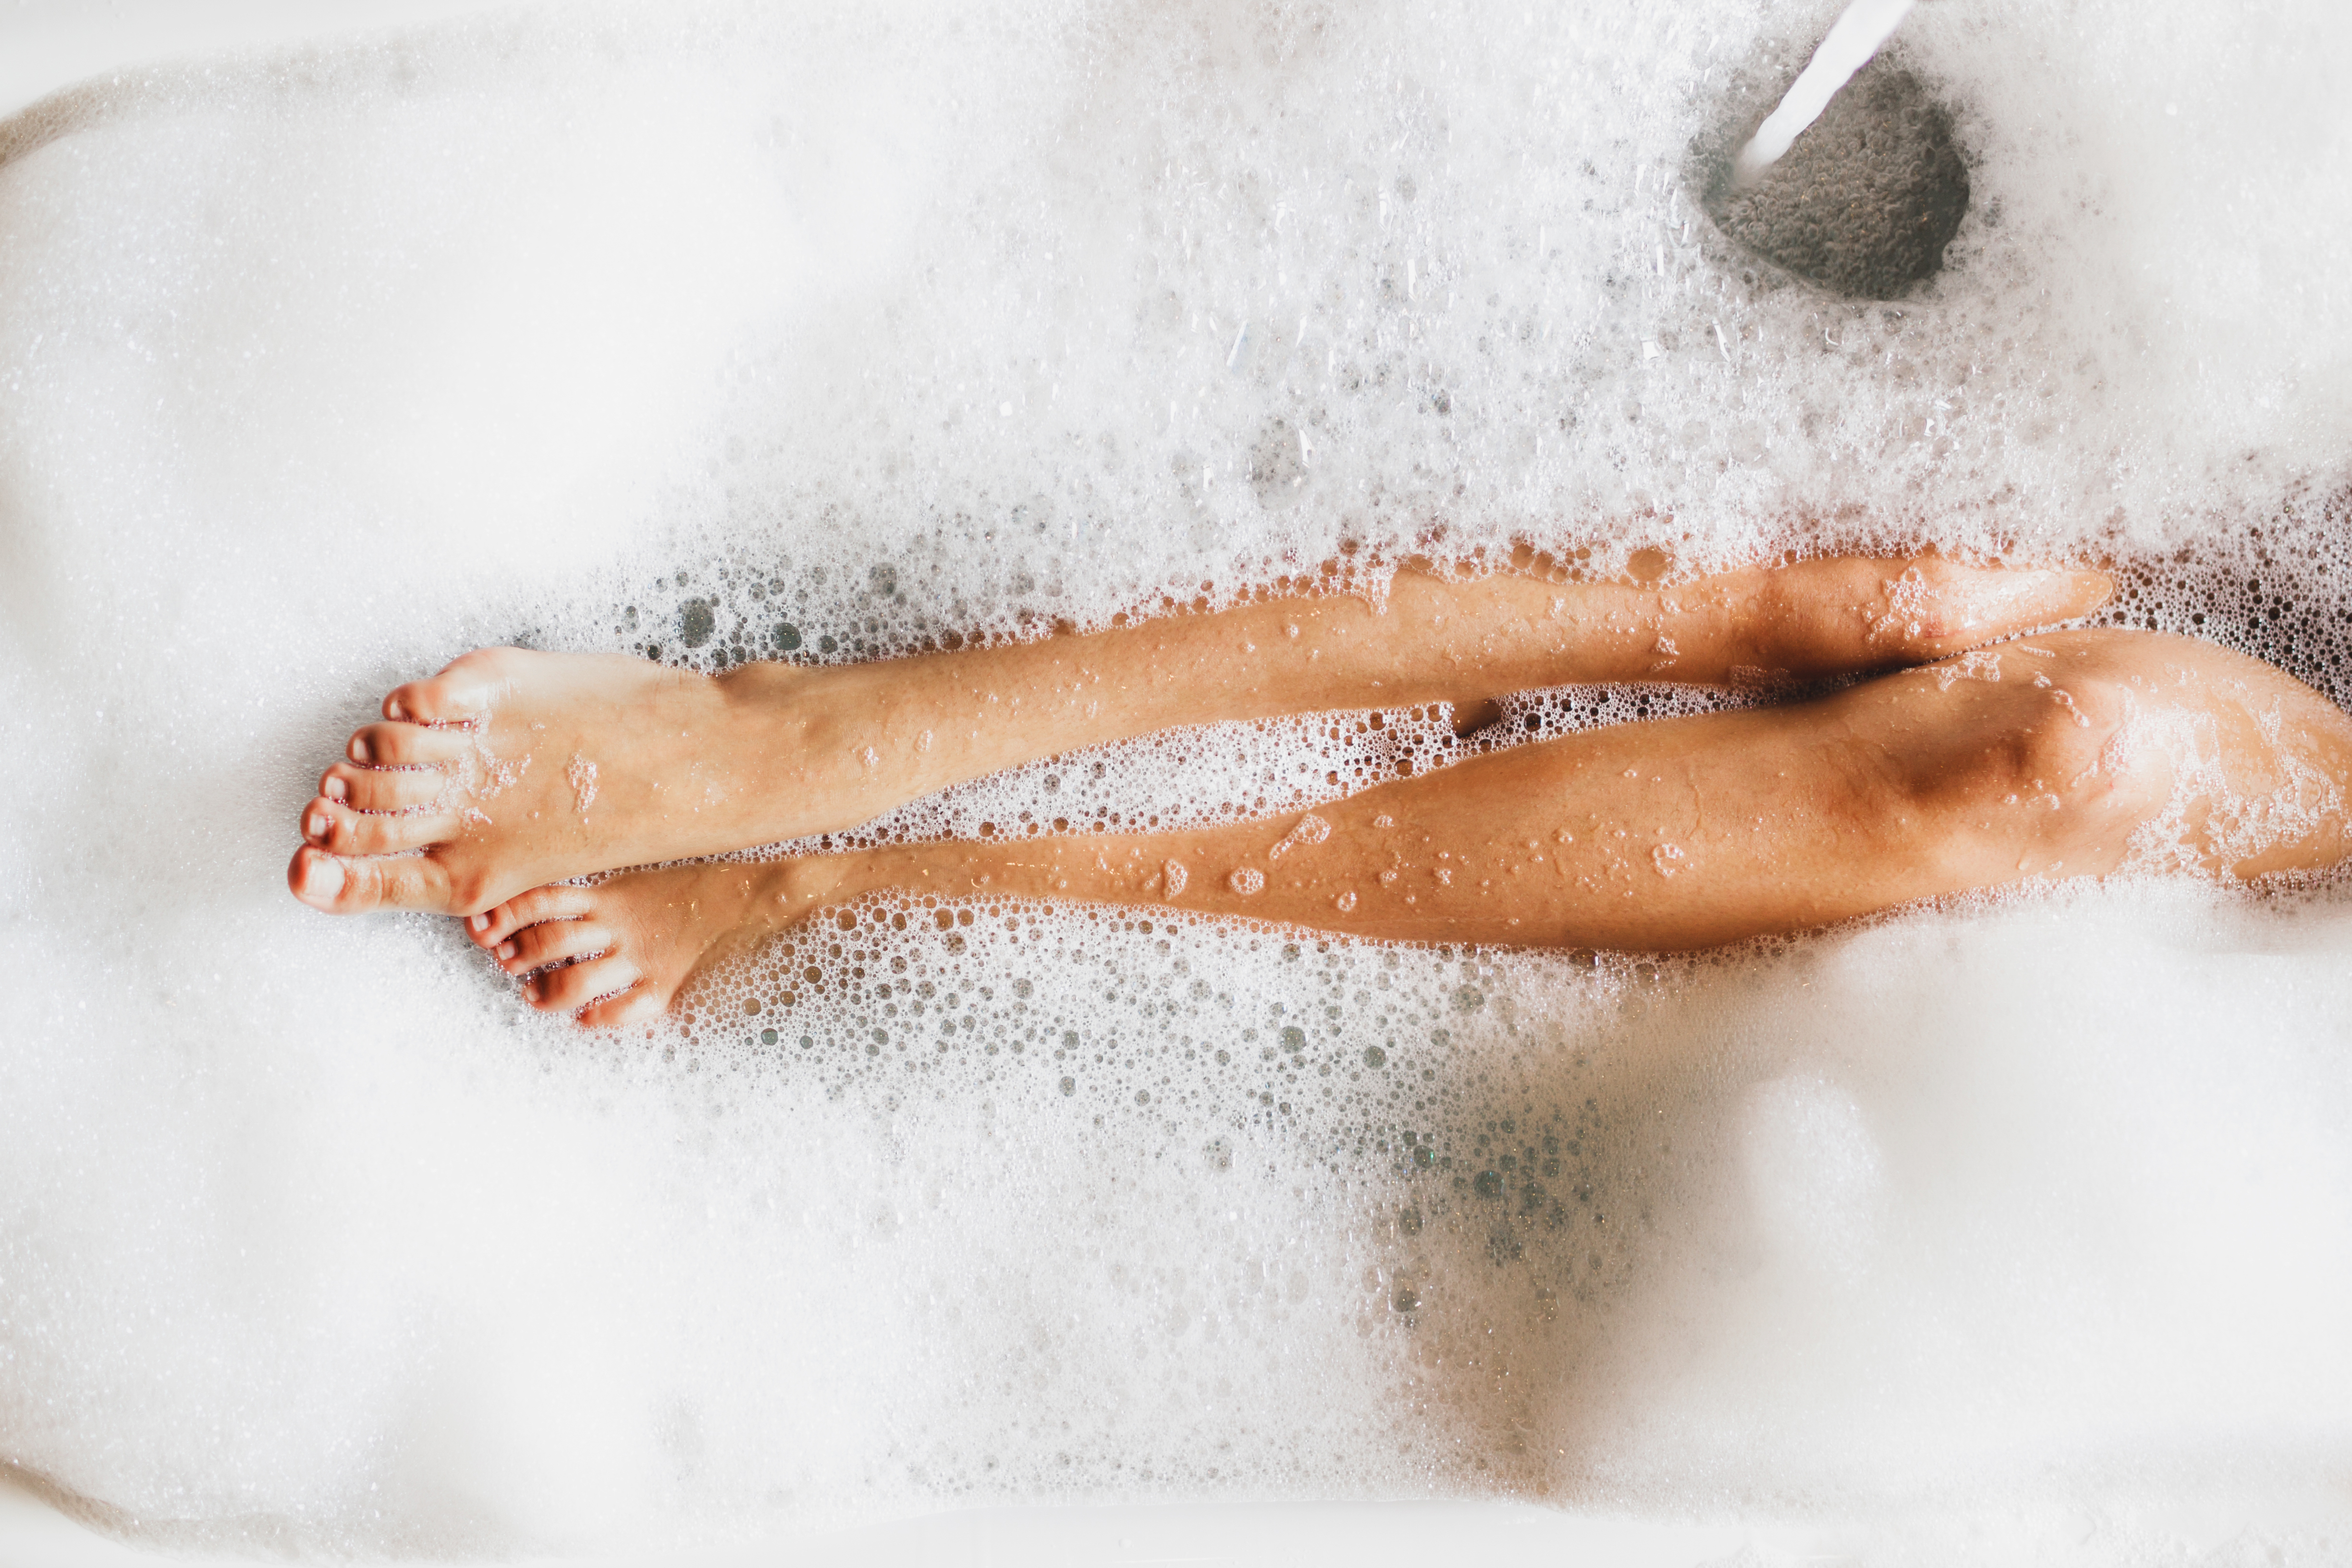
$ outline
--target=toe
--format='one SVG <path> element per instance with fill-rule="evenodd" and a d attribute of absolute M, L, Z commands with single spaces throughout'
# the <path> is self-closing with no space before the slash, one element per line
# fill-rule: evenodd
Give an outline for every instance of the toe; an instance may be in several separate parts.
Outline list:
<path fill-rule="evenodd" d="M 454 896 L 447 870 L 439 861 L 425 856 L 396 855 L 375 858 L 363 858 L 346 861 L 349 876 L 374 900 L 372 907 L 448 912 Z"/>
<path fill-rule="evenodd" d="M 289 886 L 299 900 L 315 908 L 343 915 L 382 909 L 400 909 L 446 911 L 452 897 L 447 869 L 427 856 L 403 856 L 345 858 L 308 846 L 298 851 L 289 869 Z"/>
<path fill-rule="evenodd" d="M 313 844 L 344 857 L 391 854 L 448 841 L 456 837 L 462 824 L 454 814 L 433 812 L 360 813 L 332 801 L 316 799 L 304 810 L 303 835 Z"/>
<path fill-rule="evenodd" d="M 353 763 L 378 768 L 430 765 L 453 761 L 464 756 L 472 743 L 471 731 L 460 728 L 435 729 L 415 724 L 391 722 L 367 725 L 355 731 L 347 746 L 347 755 Z"/>
<path fill-rule="evenodd" d="M 526 927 L 498 945 L 494 954 L 509 974 L 520 975 L 564 960 L 583 958 L 613 950 L 616 938 L 611 928 L 592 918 L 557 919 Z"/>
<path fill-rule="evenodd" d="M 467 722 L 488 717 L 499 684 L 497 671 L 506 649 L 486 649 L 465 655 L 434 677 L 398 687 L 385 697 L 382 709 L 387 720 L 422 724 L 440 724 Z"/>
<path fill-rule="evenodd" d="M 621 994 L 591 1004 L 579 1013 L 578 1021 L 584 1026 L 608 1027 L 644 1022 L 657 1016 L 667 1009 L 669 999 L 648 981 L 640 983 Z"/>
<path fill-rule="evenodd" d="M 449 774 L 434 768 L 365 768 L 350 763 L 338 763 L 325 772 L 319 785 L 319 796 L 360 811 L 384 812 L 406 810 L 436 805 L 449 784 Z"/>
<path fill-rule="evenodd" d="M 348 880 L 341 859 L 308 845 L 297 851 L 289 865 L 287 875 L 289 890 L 299 900 L 316 909 L 334 913 L 352 912 L 341 906 Z"/>
<path fill-rule="evenodd" d="M 642 976 L 636 965 L 624 955 L 612 954 L 546 972 L 524 983 L 524 999 L 541 1011 L 573 1012 L 597 1001 L 614 997 L 636 983 Z"/>
<path fill-rule="evenodd" d="M 494 950 L 515 931 L 540 922 L 571 918 L 589 914 L 594 906 L 592 889 L 567 884 L 556 884 L 535 889 L 468 918 L 466 922 L 469 938 L 481 947 Z"/>

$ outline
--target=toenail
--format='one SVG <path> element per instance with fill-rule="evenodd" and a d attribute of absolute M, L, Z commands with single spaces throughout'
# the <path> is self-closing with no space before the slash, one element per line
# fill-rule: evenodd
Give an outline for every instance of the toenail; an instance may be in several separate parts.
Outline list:
<path fill-rule="evenodd" d="M 348 791 L 345 783 L 340 779 L 329 778 L 322 786 L 322 793 L 326 798 L 340 803 L 347 799 Z"/>
<path fill-rule="evenodd" d="M 489 914 L 485 911 L 468 917 L 468 923 L 471 929 L 478 933 L 487 930 L 489 923 Z"/>
<path fill-rule="evenodd" d="M 496 950 L 498 957 L 501 960 L 511 960 L 516 952 L 516 944 L 510 941 L 500 944 Z"/>
<path fill-rule="evenodd" d="M 527 982 L 523 987 L 523 994 L 527 1001 L 536 1005 L 541 999 L 541 989 L 537 982 Z"/>
<path fill-rule="evenodd" d="M 404 721 L 405 718 L 404 709 L 398 701 L 388 700 L 385 708 L 386 718 L 394 721 Z"/>
<path fill-rule="evenodd" d="M 348 748 L 348 754 L 354 763 L 364 764 L 369 762 L 369 747 L 364 739 L 355 735 L 352 740 Z"/>
<path fill-rule="evenodd" d="M 305 889 L 321 898 L 331 898 L 340 891 L 345 880 L 344 872 L 341 863 L 331 857 L 314 856 L 309 862 L 304 879 Z"/>

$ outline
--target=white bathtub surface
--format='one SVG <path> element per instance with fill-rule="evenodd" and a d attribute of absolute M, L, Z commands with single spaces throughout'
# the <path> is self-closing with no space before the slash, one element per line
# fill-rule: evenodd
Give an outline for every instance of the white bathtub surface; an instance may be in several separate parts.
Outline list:
<path fill-rule="evenodd" d="M 1006 1509 L 937 1515 L 778 1543 L 643 1551 L 614 1556 L 530 1560 L 547 1568 L 1137 1568 L 1180 1564 L 1244 1568 L 1295 1568 L 1511 1553 L 1511 1560 L 1630 1568 L 1696 1568 L 1732 1561 L 1767 1568 L 1820 1561 L 1853 1547 L 1856 1532 L 1754 1524 L 1679 1524 L 1569 1513 L 1517 1505 L 1389 1503 Z M 150 1568 L 164 1563 L 207 1568 L 249 1563 L 251 1557 L 194 1557 L 131 1546 L 68 1519 L 24 1486 L 0 1478 L 0 1562 L 11 1568 Z"/>
<path fill-rule="evenodd" d="M 123 70 L 218 56 L 224 52 L 318 44 L 375 29 L 417 24 L 501 8 L 509 0 L 0 0 L 0 117 L 11 114 L 50 92 Z"/>
<path fill-rule="evenodd" d="M 492 640 L 692 659 L 846 656 L 1248 585 L 1343 551 L 1545 547 L 1612 571 L 1641 545 L 1742 560 L 1813 541 L 2113 560 L 2126 586 L 2110 621 L 2212 635 L 2352 688 L 2352 193 L 2341 0 L 2284 0 L 2252 19 L 2205 0 L 1930 0 L 1896 40 L 1952 105 L 1977 200 L 1937 281 L 1895 306 L 1835 301 L 1753 268 L 1693 208 L 1686 159 L 1734 97 L 1800 59 L 1832 5 L 1658 0 L 793 0 L 561 5 L 278 57 L 255 47 L 467 7 L 0 6 L 0 101 L 109 76 L 7 147 L 0 198 L 0 1455 L 188 1545 L 461 1558 L 791 1538 L 710 1563 L 1559 1559 L 2333 1563 L 2352 1544 L 2352 903 L 2340 889 L 2256 903 L 2189 883 L 2042 888 L 1713 963 L 1349 945 L 1195 921 L 990 906 L 811 932 L 723 973 L 694 1020 L 616 1037 L 537 1016 L 441 920 L 326 920 L 290 902 L 281 871 L 317 771 L 391 684 Z M 1451 726 L 1426 715 L 1248 727 L 1047 763 L 911 809 L 884 831 L 1276 813 L 1435 757 Z M 127 1555 L 9 1493 L 27 1562 Z M 1555 730 L 1636 712 L 1570 693 L 1518 710 Z M 1329 1496 L 1473 1500 L 1324 1508 Z"/>

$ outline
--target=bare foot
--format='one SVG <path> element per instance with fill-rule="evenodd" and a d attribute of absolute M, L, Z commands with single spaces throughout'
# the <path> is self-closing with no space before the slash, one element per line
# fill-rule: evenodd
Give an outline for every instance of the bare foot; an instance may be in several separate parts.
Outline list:
<path fill-rule="evenodd" d="M 467 920 L 467 933 L 509 974 L 521 979 L 524 999 L 540 1011 L 572 1013 L 583 1026 L 614 1026 L 647 1019 L 667 1010 L 688 982 L 719 958 L 747 949 L 799 920 L 837 894 L 831 861 L 814 859 L 759 864 L 702 864 L 623 874 L 589 886 L 560 885 L 537 888 Z"/>
<path fill-rule="evenodd" d="M 431 679 L 396 688 L 383 702 L 383 721 L 357 730 L 301 816 L 304 844 L 288 869 L 290 889 L 305 902 L 337 914 L 394 907 L 467 915 L 539 885 L 613 868 L 690 858 L 853 825 L 898 802 L 856 757 L 861 729 L 880 722 L 856 689 L 869 679 L 861 672 L 756 664 L 715 679 L 621 656 L 562 655 L 501 648 L 470 652 Z"/>

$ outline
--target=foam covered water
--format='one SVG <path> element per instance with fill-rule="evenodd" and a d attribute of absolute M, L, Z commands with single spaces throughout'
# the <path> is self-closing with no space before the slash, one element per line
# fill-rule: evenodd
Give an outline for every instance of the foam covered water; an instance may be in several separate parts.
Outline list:
<path fill-rule="evenodd" d="M 862 908 L 740 966 L 675 1026 L 593 1037 L 532 1016 L 445 921 L 316 917 L 281 889 L 296 808 L 381 690 L 481 641 L 635 649 L 706 668 L 756 656 L 843 659 L 1262 589 L 1328 560 L 1537 548 L 1591 574 L 1662 547 L 1685 566 L 1845 546 L 2112 560 L 2126 586 L 2107 619 L 2222 637 L 2342 695 L 2352 332 L 2335 243 L 2352 217 L 2336 8 L 2291 4 L 2252 22 L 2196 6 L 1923 5 L 1889 48 L 1954 107 L 1973 204 L 1940 275 L 1896 306 L 1841 303 L 1772 273 L 1714 232 L 1685 180 L 1692 148 L 1792 79 L 1833 14 L 1733 1 L 1510 9 L 1403 0 L 1364 7 L 1030 4 L 561 11 L 135 79 L 10 130 L 0 202 L 0 1455 L 145 1539 L 441 1553 L 710 1539 L 1013 1499 L 1489 1496 L 1866 1521 L 1897 1554 L 1969 1557 L 1986 1518 L 2049 1557 L 2130 1561 L 2242 1527 L 2245 1552 L 2340 1555 L 2352 1379 L 2336 1309 L 2352 1284 L 2346 909 L 2334 892 L 2259 902 L 2188 884 L 2049 889 L 1710 962 L 1351 946 L 1272 931 L 1004 905 Z M 1463 749 L 1443 713 L 1357 715 L 1178 734 L 966 786 L 875 830 L 1005 834 L 1278 812 Z M 1565 691 L 1523 701 L 1477 745 L 1731 698 Z"/>

